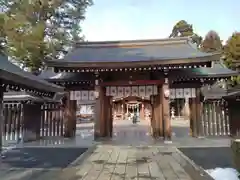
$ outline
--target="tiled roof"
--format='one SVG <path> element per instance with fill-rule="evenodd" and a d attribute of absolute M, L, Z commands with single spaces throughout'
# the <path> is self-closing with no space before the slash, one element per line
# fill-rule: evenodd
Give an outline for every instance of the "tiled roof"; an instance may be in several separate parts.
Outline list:
<path fill-rule="evenodd" d="M 48 92 L 60 92 L 64 91 L 64 89 L 51 83 L 49 83 L 46 81 L 28 72 L 24 71 L 17 66 L 8 61 L 7 57 L 3 56 L 0 55 L 0 79 L 12 82 L 13 83 L 19 85 L 28 86 L 26 87 L 37 89 L 35 90 L 40 90 Z"/>
<path fill-rule="evenodd" d="M 192 44 L 189 38 L 173 38 L 171 39 L 162 39 L 146 40 L 124 41 L 118 41 L 96 42 L 86 42 L 77 44 L 76 48 L 70 52 L 62 59 L 54 61 L 57 63 L 66 62 L 78 63 L 110 62 L 131 62 L 161 60 L 181 59 L 192 58 L 197 58 L 208 57 L 214 54 L 209 53 L 205 53 L 198 50 L 196 46 Z"/>
<path fill-rule="evenodd" d="M 220 85 L 218 81 L 217 83 L 216 83 L 211 86 L 205 86 L 201 88 L 201 91 L 205 99 L 210 99 L 208 100 L 215 99 L 220 99 L 227 94 L 227 89 L 220 87 Z"/>

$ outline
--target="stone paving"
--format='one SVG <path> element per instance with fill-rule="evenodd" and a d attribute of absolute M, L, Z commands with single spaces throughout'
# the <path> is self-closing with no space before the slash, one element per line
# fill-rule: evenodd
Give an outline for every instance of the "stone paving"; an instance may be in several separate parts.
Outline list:
<path fill-rule="evenodd" d="M 172 144 L 164 144 L 163 140 L 153 140 L 150 135 L 148 122 L 144 121 L 134 125 L 129 121 L 114 122 L 114 135 L 112 139 L 104 142 L 95 142 L 93 136 L 93 124 L 79 125 L 77 128 L 77 136 L 75 139 L 51 138 L 44 140 L 29 143 L 17 144 L 13 149 L 24 149 L 23 153 L 24 157 L 30 152 L 25 150 L 38 149 L 31 152 L 31 157 L 36 157 L 37 161 L 33 159 L 31 161 L 27 160 L 23 162 L 27 166 L 14 167 L 12 163 L 17 161 L 5 161 L 9 164 L 9 168 L 0 168 L 0 177 L 4 180 L 43 180 L 47 179 L 56 180 L 99 180 L 103 179 L 110 180 L 128 179 L 135 180 L 188 180 L 192 179 L 187 174 L 182 166 L 177 157 L 176 147 L 229 147 L 229 139 L 218 138 L 216 139 L 199 139 L 188 137 L 188 126 L 181 124 L 173 125 L 173 132 L 175 132 Z M 63 154 L 71 153 L 72 149 L 79 148 L 79 149 L 95 146 L 97 143 L 98 147 L 83 163 L 80 163 L 74 167 L 63 168 L 59 165 L 52 165 L 52 168 L 44 168 L 48 165 L 51 165 L 49 161 L 51 158 L 44 159 L 39 157 L 48 151 L 50 157 L 56 157 L 60 163 L 65 163 L 69 158 Z M 40 162 L 38 158 L 45 160 L 35 167 L 26 167 L 31 163 L 35 163 Z M 68 148 L 68 152 L 62 153 L 57 149 Z M 37 156 L 33 155 L 37 152 L 39 152 Z M 76 153 L 76 158 L 79 155 Z"/>
<path fill-rule="evenodd" d="M 177 153 L 174 148 L 147 146 L 131 147 L 133 146 L 112 146 L 104 145 L 102 146 L 98 146 L 94 152 L 83 162 L 83 164 L 75 167 L 75 172 L 70 171 L 70 172 L 65 171 L 63 179 L 68 180 L 135 180 L 191 180 L 190 176 L 188 175 L 178 161 L 177 157 Z M 71 174 L 71 177 L 67 177 L 68 174 Z"/>

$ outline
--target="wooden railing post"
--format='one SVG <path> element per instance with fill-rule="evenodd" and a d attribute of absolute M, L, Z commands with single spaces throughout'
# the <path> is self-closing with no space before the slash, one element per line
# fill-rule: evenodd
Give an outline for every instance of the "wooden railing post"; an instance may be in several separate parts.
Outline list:
<path fill-rule="evenodd" d="M 3 144 L 2 141 L 3 133 L 2 129 L 3 130 L 4 119 L 3 112 L 3 88 L 0 88 L 0 153 L 1 153 Z"/>
<path fill-rule="evenodd" d="M 41 119 L 41 105 L 37 104 L 24 104 L 23 107 L 23 125 L 24 129 L 23 140 L 25 142 L 37 140 L 40 138 Z"/>

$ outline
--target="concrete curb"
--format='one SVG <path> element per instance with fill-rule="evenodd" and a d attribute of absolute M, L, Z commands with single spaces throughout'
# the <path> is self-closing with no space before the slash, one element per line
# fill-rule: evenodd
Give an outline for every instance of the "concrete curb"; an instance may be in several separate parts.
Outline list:
<path fill-rule="evenodd" d="M 83 164 L 86 158 L 90 156 L 94 151 L 97 148 L 98 144 L 94 144 L 94 145 L 88 148 L 89 147 L 85 147 L 89 149 L 87 150 L 82 154 L 75 160 L 65 168 L 64 168 L 58 176 L 57 178 L 58 180 L 62 180 L 71 179 L 76 176 L 76 174 L 79 168 L 76 166 L 79 166 Z M 81 177 L 78 178 L 81 179 Z"/>
<path fill-rule="evenodd" d="M 190 176 L 192 179 L 197 180 L 214 180 L 205 170 L 196 164 L 189 158 L 178 149 L 176 147 L 176 153 L 180 156 L 180 160 L 179 162 L 184 169 Z"/>
<path fill-rule="evenodd" d="M 89 157 L 94 151 L 97 147 L 98 144 L 94 144 L 94 145 L 90 147 L 82 154 L 75 160 L 66 167 L 68 168 L 73 167 L 77 165 L 81 165 L 87 157 Z M 84 146 L 83 148 L 85 148 Z"/>

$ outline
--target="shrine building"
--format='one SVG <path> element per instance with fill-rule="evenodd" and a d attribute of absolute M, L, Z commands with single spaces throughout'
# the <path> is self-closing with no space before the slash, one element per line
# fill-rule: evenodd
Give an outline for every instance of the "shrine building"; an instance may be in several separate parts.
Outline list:
<path fill-rule="evenodd" d="M 189 37 L 182 37 L 180 38 L 144 40 L 115 41 L 95 42 L 85 42 L 77 43 L 75 48 L 62 59 L 56 60 L 49 60 L 47 63 L 48 68 L 39 76 L 49 81 L 65 87 L 69 93 L 68 100 L 75 104 L 83 101 L 89 103 L 94 103 L 95 119 L 95 138 L 102 137 L 112 137 L 112 133 L 113 119 L 127 120 L 130 113 L 136 112 L 142 120 L 150 120 L 151 124 L 151 132 L 153 137 L 162 137 L 166 140 L 171 140 L 170 100 L 180 98 L 184 99 L 189 103 L 190 111 L 191 130 L 193 136 L 197 136 L 200 132 L 199 125 L 201 117 L 201 105 L 202 97 L 200 88 L 204 85 L 208 84 L 212 84 L 218 80 L 228 78 L 238 74 L 224 67 L 213 67 L 214 62 L 219 61 L 221 53 L 204 53 L 199 50 Z M 75 106 L 73 105 L 68 108 Z"/>

